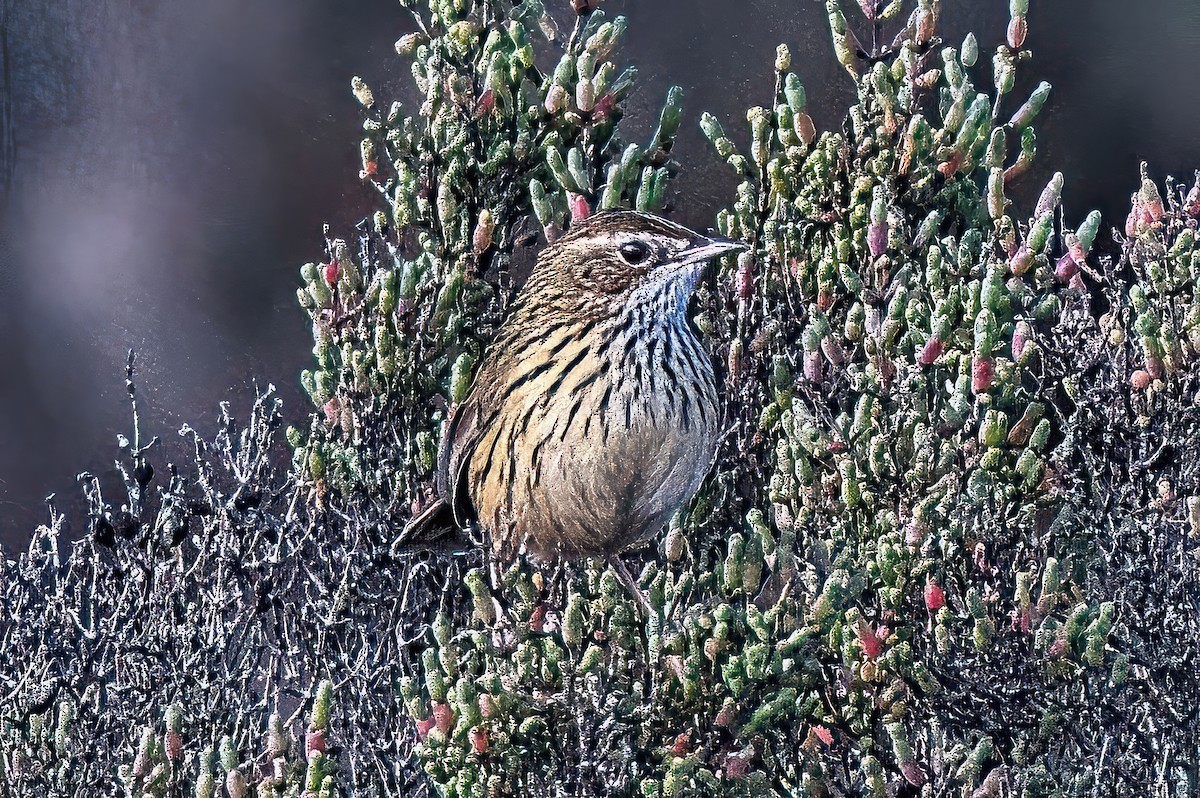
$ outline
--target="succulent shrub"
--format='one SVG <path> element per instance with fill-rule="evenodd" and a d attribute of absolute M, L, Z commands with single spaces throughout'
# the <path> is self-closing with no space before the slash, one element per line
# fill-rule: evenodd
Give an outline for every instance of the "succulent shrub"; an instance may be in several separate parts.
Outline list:
<path fill-rule="evenodd" d="M 0 796 L 125 794 L 134 796 L 883 795 L 1027 796 L 1193 794 L 1200 786 L 1196 598 L 1200 593 L 1200 366 L 1200 186 L 1155 185 L 1144 168 L 1128 221 L 1109 241 L 1098 214 L 1068 213 L 1057 174 L 1031 207 L 1010 200 L 1036 154 L 1033 123 L 1050 90 L 1012 97 L 1028 27 L 1027 0 L 1012 0 L 1004 45 L 986 55 L 973 35 L 951 47 L 939 39 L 937 0 L 826 2 L 834 51 L 859 90 L 840 130 L 817 131 L 786 46 L 775 53 L 775 82 L 741 125 L 704 114 L 699 125 L 741 182 L 715 226 L 751 247 L 722 265 L 694 309 L 724 371 L 730 431 L 707 484 L 635 566 L 646 611 L 605 562 L 500 565 L 479 553 L 389 552 L 397 527 L 430 500 L 442 421 L 469 389 L 473 368 L 533 257 L 533 245 L 599 208 L 665 209 L 681 95 L 672 88 L 647 144 L 628 143 L 619 124 L 634 75 L 613 63 L 626 21 L 604 16 L 591 1 L 405 0 L 414 24 L 396 48 L 412 66 L 418 111 L 383 105 L 360 78 L 349 87 L 364 108 L 360 179 L 378 190 L 379 205 L 352 236 L 328 237 L 323 261 L 302 267 L 298 300 L 313 321 L 314 365 L 301 379 L 317 410 L 282 441 L 280 405 L 268 388 L 241 422 L 224 406 L 212 441 L 185 427 L 191 463 L 163 463 L 153 439 L 120 437 L 119 485 L 81 474 L 88 512 L 78 527 L 55 509 L 23 555 L 0 559 Z"/>
<path fill-rule="evenodd" d="M 1063 431 L 1074 413 L 1066 373 L 1044 357 L 1042 341 L 1068 335 L 1090 291 L 1080 275 L 1100 228 L 1096 212 L 1069 229 L 1060 213 L 1062 175 L 1055 175 L 1028 216 L 1013 213 L 1005 191 L 1027 168 L 1036 144 L 1031 123 L 1049 94 L 1045 83 L 1023 102 L 1010 99 L 1023 37 L 1026 5 L 1014 2 L 1008 39 L 990 59 L 990 85 L 975 86 L 983 66 L 973 34 L 958 47 L 939 47 L 936 3 L 918 3 L 905 22 L 899 5 L 864 7 L 867 23 L 901 30 L 890 49 L 856 58 L 847 21 L 836 2 L 827 5 L 836 53 L 858 85 L 858 100 L 842 129 L 815 136 L 804 112 L 804 90 L 781 47 L 772 106 L 749 110 L 749 153 L 740 153 L 711 116 L 703 123 L 716 148 L 743 177 L 736 204 L 719 216 L 720 229 L 756 244 L 725 275 L 728 287 L 714 302 L 713 320 L 729 329 L 728 380 L 741 416 L 740 452 L 752 450 L 768 475 L 727 493 L 776 546 L 774 572 L 792 587 L 815 661 L 840 698 L 796 719 L 836 730 L 857 753 L 855 783 L 879 795 L 890 772 L 919 789 L 931 778 L 971 791 L 1007 762 L 1039 762 L 1058 741 L 1051 711 L 988 692 L 986 674 L 1021 673 L 1047 691 L 1062 690 L 1067 679 L 1096 682 L 1129 664 L 1108 646 L 1115 606 L 1075 590 L 1097 557 L 1082 527 L 1063 511 Z M 1029 730 L 996 727 L 967 707 L 1008 702 L 1008 709 L 1044 717 Z M 815 755 L 799 763 L 813 781 L 824 782 L 829 757 Z M 1023 781 L 1020 771 L 993 779 Z"/>
<path fill-rule="evenodd" d="M 786 47 L 779 48 L 772 103 L 748 110 L 748 147 L 738 148 L 711 115 L 701 121 L 716 150 L 742 177 L 735 204 L 717 218 L 721 232 L 753 243 L 752 250 L 729 264 L 695 318 L 724 354 L 734 434 L 708 487 L 674 523 L 640 578 L 654 612 L 647 618 L 598 562 L 553 577 L 517 567 L 496 581 L 477 568 L 466 577 L 475 612 L 469 624 L 438 616 L 420 676 L 404 684 L 407 705 L 422 731 L 425 768 L 447 795 L 614 791 L 620 795 L 889 793 L 897 789 L 949 794 L 1055 794 L 1137 783 L 1135 753 L 1114 767 L 1108 719 L 1129 702 L 1132 628 L 1117 617 L 1128 596 L 1102 577 L 1114 564 L 1111 531 L 1090 522 L 1096 445 L 1127 424 L 1103 395 L 1124 380 L 1091 386 L 1071 350 L 1087 346 L 1107 370 L 1120 353 L 1106 345 L 1093 314 L 1106 286 L 1093 250 L 1101 229 L 1095 211 L 1069 226 L 1062 204 L 1063 176 L 1057 173 L 1032 207 L 1019 214 L 1007 197 L 1036 155 L 1033 122 L 1051 89 L 1043 83 L 1027 98 L 1010 98 L 1027 29 L 1028 4 L 1013 2 L 1006 42 L 991 55 L 989 82 L 974 35 L 955 48 L 936 39 L 937 3 L 861 5 L 867 24 L 896 33 L 892 46 L 860 57 L 845 14 L 832 2 L 827 5 L 835 52 L 860 88 L 842 131 L 816 134 Z M 1138 289 L 1107 299 L 1115 309 L 1139 304 Z M 1195 424 L 1176 398 L 1173 424 Z M 1172 730 L 1177 742 L 1194 733 L 1194 722 Z M 1186 590 L 1174 590 L 1176 619 Z M 531 690 L 513 701 L 513 683 Z M 1179 463 L 1194 474 L 1194 454 Z"/>
<path fill-rule="evenodd" d="M 307 729 L 301 742 L 293 733 L 292 725 L 275 712 L 268 717 L 256 758 L 244 756 L 234 736 L 224 734 L 216 744 L 194 753 L 186 750 L 183 741 L 183 708 L 178 705 L 167 706 L 160 724 L 148 724 L 141 729 L 133 762 L 121 766 L 118 772 L 126 794 L 138 798 L 158 798 L 190 792 L 196 798 L 212 798 L 217 795 L 226 795 L 230 798 L 286 798 L 298 797 L 335 798 L 343 794 L 338 788 L 333 761 L 326 755 L 333 686 L 329 681 L 322 681 L 316 688 Z"/>

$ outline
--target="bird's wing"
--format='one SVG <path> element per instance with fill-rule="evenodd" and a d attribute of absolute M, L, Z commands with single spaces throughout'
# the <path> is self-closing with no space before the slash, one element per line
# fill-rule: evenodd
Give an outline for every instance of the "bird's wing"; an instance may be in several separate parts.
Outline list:
<path fill-rule="evenodd" d="M 483 431 L 479 416 L 479 399 L 475 391 L 454 410 L 451 416 L 443 443 L 438 472 L 438 489 L 453 517 L 455 523 L 461 528 L 469 524 L 474 519 L 474 509 L 467 491 L 466 471 Z"/>
<path fill-rule="evenodd" d="M 455 530 L 454 521 L 447 502 L 443 497 L 439 497 L 415 516 L 409 520 L 401 533 L 392 543 L 393 553 L 398 552 L 404 547 L 413 547 L 419 549 L 425 544 L 441 539 Z"/>
<path fill-rule="evenodd" d="M 438 498 L 410 520 L 390 546 L 394 556 L 414 551 L 426 551 L 436 548 L 459 548 L 459 532 L 473 519 L 473 511 L 466 489 L 465 470 L 479 437 L 479 428 L 475 421 L 477 411 L 474 396 L 469 398 L 452 411 L 442 442 L 436 476 Z"/>

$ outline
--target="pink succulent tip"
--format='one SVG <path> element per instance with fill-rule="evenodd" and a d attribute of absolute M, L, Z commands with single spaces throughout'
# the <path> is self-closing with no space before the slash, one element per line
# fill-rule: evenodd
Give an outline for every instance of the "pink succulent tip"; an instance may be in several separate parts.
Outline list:
<path fill-rule="evenodd" d="M 1007 30 L 1007 42 L 1010 48 L 1017 50 L 1022 47 L 1026 39 L 1028 30 L 1026 19 L 1022 16 L 1011 18 Z"/>
<path fill-rule="evenodd" d="M 483 92 L 477 101 L 475 111 L 477 117 L 484 117 L 490 115 L 495 108 L 496 104 L 495 94 L 493 90 L 489 88 Z"/>
<path fill-rule="evenodd" d="M 573 222 L 579 222 L 588 219 L 592 214 L 592 210 L 585 196 L 571 192 L 569 196 L 571 216 Z"/>
<path fill-rule="evenodd" d="M 927 610 L 931 613 L 935 612 L 945 606 L 946 601 L 944 590 L 932 579 L 926 582 L 924 593 L 924 597 Z"/>
<path fill-rule="evenodd" d="M 315 753 L 324 753 L 326 750 L 326 743 L 324 731 L 319 730 L 314 730 L 307 733 L 305 739 L 305 759 L 310 761 Z"/>
<path fill-rule="evenodd" d="M 873 258 L 879 257 L 886 249 L 888 238 L 888 226 L 885 220 L 884 222 L 873 222 L 869 225 L 868 232 L 868 246 Z"/>
<path fill-rule="evenodd" d="M 912 786 L 920 788 L 926 783 L 927 778 L 924 772 L 918 763 L 912 760 L 901 763 L 901 772 L 904 777 Z"/>
<path fill-rule="evenodd" d="M 943 341 L 935 336 L 931 336 L 922 349 L 920 356 L 919 361 L 922 366 L 931 366 L 941 357 L 945 350 L 945 345 Z"/>
<path fill-rule="evenodd" d="M 833 740 L 833 735 L 830 729 L 822 725 L 813 726 L 813 733 L 828 747 L 832 746 Z"/>
<path fill-rule="evenodd" d="M 987 392 L 991 388 L 994 375 L 994 361 L 989 357 L 976 356 L 973 360 L 972 365 L 972 386 L 973 392 L 977 394 Z"/>
<path fill-rule="evenodd" d="M 547 605 L 544 603 L 540 603 L 534 608 L 529 621 L 529 626 L 532 631 L 537 632 L 543 632 L 547 613 Z"/>
<path fill-rule="evenodd" d="M 448 734 L 452 728 L 453 720 L 453 712 L 447 703 L 441 702 L 433 706 L 432 713 L 435 727 L 443 734 Z"/>
<path fill-rule="evenodd" d="M 608 118 L 615 109 L 617 101 L 615 95 L 611 92 L 607 92 L 597 99 L 592 111 L 592 119 L 596 121 L 600 121 Z"/>
<path fill-rule="evenodd" d="M 1063 283 L 1069 283 L 1072 277 L 1079 273 L 1079 267 L 1077 262 L 1072 256 L 1070 251 L 1058 259 L 1056 263 L 1055 272 L 1056 279 Z"/>
<path fill-rule="evenodd" d="M 818 384 L 822 382 L 823 376 L 823 369 L 821 353 L 817 351 L 805 352 L 803 358 L 803 371 L 806 378 L 811 382 Z"/>
<path fill-rule="evenodd" d="M 856 629 L 857 636 L 866 657 L 873 660 L 878 658 L 883 653 L 883 646 L 882 642 L 877 634 L 866 621 L 860 621 Z"/>
<path fill-rule="evenodd" d="M 741 779 L 746 777 L 749 771 L 749 763 L 748 758 L 741 754 L 731 754 L 725 758 L 724 767 L 725 772 L 728 778 L 733 779 Z"/>

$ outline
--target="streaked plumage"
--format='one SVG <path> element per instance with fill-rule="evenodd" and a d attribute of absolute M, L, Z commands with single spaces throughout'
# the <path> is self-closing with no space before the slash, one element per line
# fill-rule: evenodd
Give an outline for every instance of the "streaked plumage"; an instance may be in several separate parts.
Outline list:
<path fill-rule="evenodd" d="M 719 403 L 711 361 L 687 319 L 687 305 L 708 260 L 737 246 L 703 236 L 656 217 L 630 211 L 595 215 L 546 248 L 481 363 L 468 398 L 452 412 L 439 481 L 458 525 L 478 524 L 498 554 L 507 557 L 522 548 L 543 560 L 617 554 L 648 541 L 698 488 L 714 457 L 718 439 Z"/>

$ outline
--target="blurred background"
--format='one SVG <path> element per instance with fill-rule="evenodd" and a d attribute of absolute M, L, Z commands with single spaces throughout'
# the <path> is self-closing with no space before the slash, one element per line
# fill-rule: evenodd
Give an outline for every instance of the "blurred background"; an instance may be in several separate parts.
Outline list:
<path fill-rule="evenodd" d="M 303 418 L 310 408 L 297 383 L 311 344 L 303 313 L 294 305 L 298 264 L 321 257 L 323 222 L 342 235 L 372 206 L 357 178 L 360 111 L 349 91 L 351 75 L 362 75 L 385 103 L 407 90 L 411 78 L 392 44 L 410 25 L 396 0 L 0 0 L 0 544 L 17 547 L 45 517 L 47 493 L 66 509 L 78 502 L 77 472 L 112 473 L 116 434 L 130 429 L 123 371 L 127 349 L 137 349 L 143 434 L 159 435 L 172 459 L 187 459 L 175 431 L 185 422 L 210 434 L 221 400 L 244 416 L 256 381 L 278 386 L 289 421 Z M 1044 78 L 1055 86 L 1039 124 L 1039 169 L 1025 178 L 1017 196 L 1034 197 L 1054 170 L 1064 171 L 1069 222 L 1098 207 L 1110 226 L 1122 222 L 1144 158 L 1154 174 L 1190 180 L 1200 156 L 1200 5 L 1192 0 L 1032 0 L 1028 46 L 1036 57 L 1024 68 L 1020 96 Z M 606 11 L 627 14 L 631 23 L 622 59 L 641 67 L 641 83 L 624 124 L 639 139 L 652 128 L 651 110 L 673 82 L 685 88 L 687 120 L 675 154 L 682 165 L 674 218 L 704 228 L 730 196 L 733 182 L 698 132 L 698 114 L 708 109 L 735 131 L 748 105 L 770 100 L 774 47 L 788 42 L 819 130 L 837 126 L 854 87 L 834 60 L 820 0 L 608 0 Z M 1009 12 L 1005 0 L 946 0 L 940 33 L 956 47 L 967 30 L 977 31 L 983 53 L 1002 41 Z M 862 21 L 851 0 L 843 0 L 852 25 Z"/>

